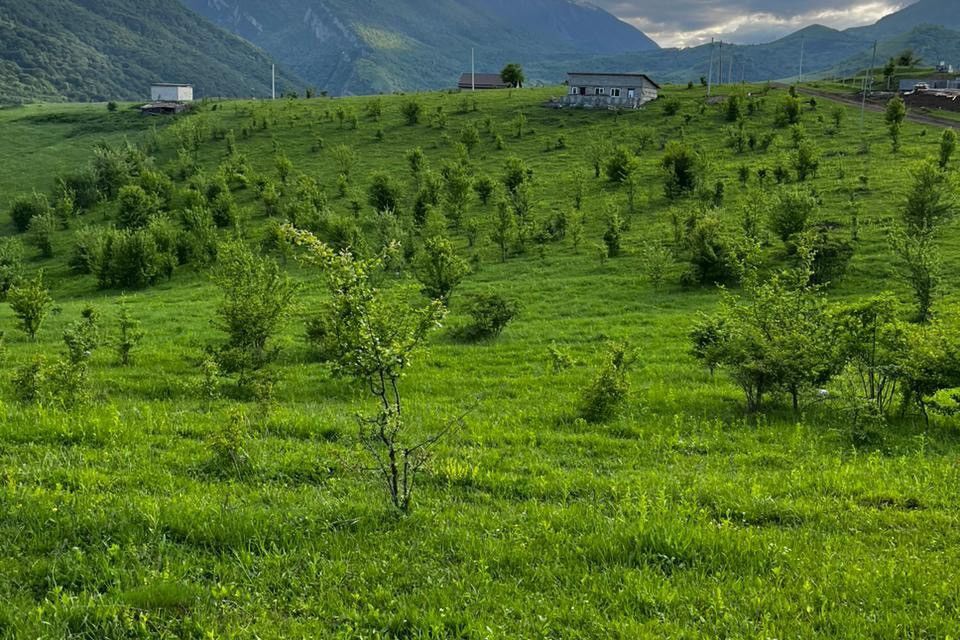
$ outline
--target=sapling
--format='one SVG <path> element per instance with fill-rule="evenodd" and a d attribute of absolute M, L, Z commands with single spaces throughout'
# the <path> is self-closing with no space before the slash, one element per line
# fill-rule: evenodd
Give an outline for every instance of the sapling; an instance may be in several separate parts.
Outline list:
<path fill-rule="evenodd" d="M 406 420 L 400 382 L 414 354 L 421 346 L 430 332 L 439 326 L 447 310 L 439 300 L 417 307 L 383 294 L 374 284 L 373 279 L 381 266 L 382 258 L 360 259 L 346 252 L 338 253 L 309 233 L 288 226 L 285 230 L 290 241 L 304 250 L 303 258 L 307 263 L 321 268 L 325 275 L 330 295 L 327 311 L 332 319 L 330 329 L 337 334 L 330 353 L 333 374 L 353 379 L 367 389 L 376 401 L 377 410 L 374 415 L 361 418 L 359 440 L 373 461 L 373 470 L 384 484 L 392 504 L 402 512 L 409 512 L 417 476 L 429 459 L 429 454 L 436 443 L 462 422 L 462 416 L 450 422 L 431 436 L 418 439 L 413 436 Z"/>

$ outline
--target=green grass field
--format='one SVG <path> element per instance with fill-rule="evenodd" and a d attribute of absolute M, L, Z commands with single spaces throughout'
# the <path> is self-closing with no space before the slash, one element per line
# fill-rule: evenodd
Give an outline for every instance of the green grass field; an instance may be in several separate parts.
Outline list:
<path fill-rule="evenodd" d="M 415 197 L 405 153 L 420 146 L 433 169 L 456 156 L 455 141 L 469 122 L 482 132 L 470 159 L 471 174 L 499 179 L 507 157 L 520 157 L 532 171 L 535 216 L 571 206 L 571 171 L 586 172 L 585 239 L 576 251 L 569 239 L 502 260 L 490 238 L 492 210 L 472 197 L 466 213 L 483 230 L 474 249 L 460 230 L 450 233 L 475 270 L 450 298 L 450 316 L 415 359 L 403 382 L 409 424 L 427 434 L 476 403 L 462 427 L 440 442 L 420 480 L 410 515 L 395 513 L 357 443 L 356 413 L 370 411 L 369 394 L 314 361 L 304 340 L 304 324 L 327 294 L 315 269 L 288 264 L 302 288 L 282 337 L 272 402 L 203 398 L 203 349 L 224 339 L 214 324 L 218 293 L 208 270 L 185 266 L 151 289 L 126 292 L 128 308 L 147 330 L 132 367 L 119 367 L 109 346 L 98 348 L 91 361 L 93 399 L 77 409 L 18 402 L 9 380 L 37 355 L 56 359 L 64 329 L 88 304 L 98 308 L 105 336 L 115 331 L 119 290 L 99 291 L 94 276 L 71 276 L 67 264 L 78 222 L 56 234 L 51 260 L 27 248 L 27 272 L 44 270 L 56 307 L 33 343 L 17 330 L 12 310 L 2 305 L 5 375 L 0 412 L 0 637 L 31 638 L 956 638 L 960 629 L 960 585 L 953 574 L 960 561 L 960 431 L 951 417 L 895 416 L 870 446 L 855 445 L 841 404 L 829 399 L 794 415 L 786 398 L 775 398 L 762 415 L 745 415 L 741 391 L 721 372 L 712 377 L 690 354 L 689 333 L 698 313 L 717 306 L 717 288 L 680 286 L 681 264 L 671 265 L 660 288 L 644 279 L 641 246 L 652 241 L 673 242 L 672 218 L 697 204 L 666 199 L 660 170 L 661 142 L 682 138 L 709 157 L 709 185 L 725 182 L 724 225 L 738 229 L 737 213 L 760 196 L 754 173 L 791 153 L 790 131 L 772 125 L 781 90 L 772 91 L 746 130 L 779 135 L 769 150 L 734 153 L 720 107 L 701 108 L 703 90 L 666 89 L 683 106 L 671 117 L 656 102 L 633 114 L 545 109 L 543 103 L 564 88 L 477 94 L 424 94 L 421 124 L 405 125 L 399 108 L 411 97 L 384 97 L 381 123 L 364 115 L 371 98 L 206 104 L 184 121 L 231 132 L 256 173 L 276 178 L 276 149 L 325 187 L 333 210 L 346 214 L 350 197 L 338 197 L 334 147 L 344 143 L 358 152 L 349 190 L 363 201 L 372 171 L 386 170 L 405 186 L 404 210 Z M 892 155 L 881 114 L 867 114 L 863 132 L 855 108 L 833 132 L 829 105 L 823 100 L 814 112 L 804 106 L 803 125 L 822 153 L 819 174 L 809 182 L 823 202 L 818 218 L 850 228 L 849 192 L 861 183 L 860 239 L 847 276 L 828 290 L 831 301 L 855 300 L 889 289 L 907 306 L 909 291 L 896 277 L 886 235 L 910 182 L 910 164 L 938 152 L 940 130 L 906 123 L 902 152 Z M 0 110 L 0 209 L 30 190 L 50 191 L 57 175 L 86 164 L 97 141 L 158 139 L 157 167 L 173 167 L 178 144 L 168 121 L 141 120 L 127 109 L 67 105 Z M 609 340 L 625 340 L 639 351 L 628 404 L 616 419 L 601 425 L 575 419 L 578 400 Z M 596 142 L 639 149 L 641 188 L 620 258 L 598 259 L 607 210 L 626 207 L 625 189 L 593 177 L 588 148 Z M 493 290 L 521 300 L 522 312 L 497 340 L 468 344 L 457 338 L 466 294 Z M 212 465 L 211 439 L 241 410 L 250 465 L 236 473 Z M 238 234 L 259 242 L 269 221 L 251 187 L 235 194 L 244 212 Z M 226 155 L 226 141 L 205 139 L 197 154 L 203 170 L 212 174 Z M 960 269 L 960 234 L 953 223 L 942 237 L 945 273 Z M 408 275 L 383 280 L 389 291 L 419 298 L 417 283 Z M 935 310 L 950 317 L 958 296 L 952 274 Z M 551 366 L 550 345 L 569 351 L 575 366 L 557 373 Z M 116 206 L 109 202 L 84 215 L 88 223 L 104 225 Z M 786 263 L 778 241 L 763 249 L 770 266 Z M 339 106 L 358 115 L 358 129 L 333 117 Z M 518 111 L 527 117 L 522 139 L 513 130 Z M 737 181 L 741 164 L 752 169 L 748 187 Z M 441 128 L 429 117 L 442 105 L 447 123 Z"/>

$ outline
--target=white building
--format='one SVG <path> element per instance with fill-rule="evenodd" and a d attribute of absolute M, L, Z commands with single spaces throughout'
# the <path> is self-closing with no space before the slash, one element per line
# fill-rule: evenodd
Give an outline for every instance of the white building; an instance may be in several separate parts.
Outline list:
<path fill-rule="evenodd" d="M 660 86 L 643 73 L 568 73 L 568 95 L 561 99 L 561 105 L 591 108 L 622 108 L 635 109 L 657 98 Z"/>
<path fill-rule="evenodd" d="M 156 83 L 151 86 L 151 100 L 155 102 L 189 102 L 193 101 L 193 86 L 186 84 Z"/>

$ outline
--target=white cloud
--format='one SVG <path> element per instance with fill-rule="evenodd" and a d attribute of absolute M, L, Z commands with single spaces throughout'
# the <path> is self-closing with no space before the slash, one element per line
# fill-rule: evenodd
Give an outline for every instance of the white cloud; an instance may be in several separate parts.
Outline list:
<path fill-rule="evenodd" d="M 902 0 L 816 0 L 800 3 L 793 0 L 731 0 L 723 2 L 716 0 L 594 0 L 599 4 L 622 19 L 634 25 L 665 47 L 697 46 L 714 38 L 745 44 L 770 41 L 812 24 L 820 24 L 839 29 L 871 24 L 911 2 Z"/>

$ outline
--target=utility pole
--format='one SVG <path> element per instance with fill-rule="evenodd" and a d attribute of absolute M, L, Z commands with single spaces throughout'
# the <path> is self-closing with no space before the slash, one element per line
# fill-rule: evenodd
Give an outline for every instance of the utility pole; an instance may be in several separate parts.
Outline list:
<path fill-rule="evenodd" d="M 276 98 L 276 78 L 275 63 L 272 67 L 272 99 L 275 100 Z"/>
<path fill-rule="evenodd" d="M 731 58 L 730 63 L 728 75 L 728 83 L 735 84 L 734 65 L 735 55 L 732 51 L 729 58 Z"/>
<path fill-rule="evenodd" d="M 718 80 L 717 84 L 722 86 L 722 78 L 723 64 L 722 51 L 723 43 L 721 38 L 719 45 L 719 55 L 718 76 Z"/>
<path fill-rule="evenodd" d="M 711 38 L 710 51 L 710 60 L 708 76 L 707 81 L 707 95 L 708 99 L 711 95 L 712 85 L 712 79 L 714 56 L 714 38 Z"/>
<path fill-rule="evenodd" d="M 863 83 L 861 114 L 861 124 L 860 129 L 862 134 L 865 122 L 865 107 L 867 95 L 867 76 L 865 76 Z M 870 88 L 872 89 L 873 77 L 873 69 L 875 64 L 877 51 L 878 42 L 876 40 L 873 47 L 873 54 L 869 71 Z"/>
<path fill-rule="evenodd" d="M 474 93 L 476 89 L 475 76 L 476 76 L 475 71 L 475 49 L 471 47 L 471 89 Z"/>

